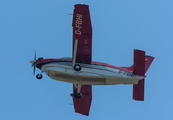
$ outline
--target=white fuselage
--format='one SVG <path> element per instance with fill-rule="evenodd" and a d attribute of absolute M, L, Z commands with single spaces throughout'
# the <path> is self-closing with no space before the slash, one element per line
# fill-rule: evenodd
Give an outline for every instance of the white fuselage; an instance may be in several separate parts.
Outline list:
<path fill-rule="evenodd" d="M 90 64 L 80 64 L 82 67 L 81 71 L 75 71 L 72 67 L 72 62 L 53 62 L 44 65 L 41 67 L 42 71 L 46 73 L 49 77 L 55 80 L 67 82 L 76 84 L 87 85 L 105 85 L 124 84 L 137 84 L 139 80 L 143 79 L 145 77 L 137 75 L 136 75 L 130 72 L 129 72 L 115 68 L 110 67 L 106 66 Z"/>

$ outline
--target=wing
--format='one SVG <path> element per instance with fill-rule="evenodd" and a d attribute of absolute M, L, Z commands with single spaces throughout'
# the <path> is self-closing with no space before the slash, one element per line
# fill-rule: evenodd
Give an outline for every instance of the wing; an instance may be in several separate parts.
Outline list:
<path fill-rule="evenodd" d="M 77 51 L 76 58 L 76 62 L 89 63 L 91 62 L 92 52 L 92 29 L 91 22 L 90 18 L 89 7 L 88 5 L 78 4 L 74 6 L 75 7 L 73 15 L 73 20 L 72 24 L 73 28 L 73 52 L 74 50 L 74 46 L 76 38 L 78 41 Z"/>
<path fill-rule="evenodd" d="M 81 90 L 82 96 L 81 98 L 77 98 L 73 97 L 73 95 L 72 93 L 71 95 L 73 98 L 74 108 L 76 113 L 79 113 L 83 115 L 89 116 L 89 112 L 91 104 L 92 98 L 92 86 L 90 85 L 82 85 Z M 74 94 L 77 90 L 73 84 L 73 92 Z"/>

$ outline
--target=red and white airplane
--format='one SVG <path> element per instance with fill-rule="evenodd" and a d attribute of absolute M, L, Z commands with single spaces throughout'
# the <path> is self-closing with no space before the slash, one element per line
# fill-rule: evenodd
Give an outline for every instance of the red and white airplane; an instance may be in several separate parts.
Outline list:
<path fill-rule="evenodd" d="M 73 92 L 71 95 L 73 99 L 74 106 L 75 112 L 88 116 L 92 99 L 92 85 L 105 85 L 128 84 L 133 84 L 133 99 L 135 100 L 144 101 L 144 82 L 145 74 L 148 69 L 154 58 L 155 57 L 147 56 L 145 55 L 145 51 L 134 49 L 134 62 L 132 66 L 128 67 L 117 67 L 112 65 L 94 61 L 92 61 L 92 29 L 89 10 L 89 6 L 82 4 L 76 4 L 73 15 L 73 24 L 72 22 L 73 30 L 73 53 L 72 57 L 67 57 L 56 59 L 48 59 L 38 58 L 36 61 L 36 53 L 33 61 L 30 61 L 34 67 L 34 74 L 35 72 L 35 67 L 41 70 L 41 73 L 36 75 L 37 80 L 42 78 L 42 73 L 44 72 L 51 78 L 55 80 L 61 81 L 68 82 L 73 84 Z"/>

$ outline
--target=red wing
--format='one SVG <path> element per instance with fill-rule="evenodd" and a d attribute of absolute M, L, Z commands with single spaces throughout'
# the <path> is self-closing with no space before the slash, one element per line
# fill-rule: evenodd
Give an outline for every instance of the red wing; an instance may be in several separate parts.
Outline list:
<path fill-rule="evenodd" d="M 84 115 L 89 116 L 89 112 L 91 104 L 92 98 L 92 86 L 90 85 L 82 85 L 81 90 L 80 92 L 82 93 L 82 97 L 81 98 L 77 98 L 73 97 L 73 95 L 72 93 L 71 95 L 73 98 L 74 108 L 76 113 L 79 113 Z M 77 90 L 73 84 L 73 93 L 77 92 Z"/>
<path fill-rule="evenodd" d="M 91 23 L 89 10 L 89 6 L 88 5 L 76 4 L 75 7 L 73 15 L 73 24 L 72 22 L 73 30 L 73 49 L 74 51 L 74 47 L 75 39 L 78 39 L 77 53 L 76 58 L 76 62 L 89 63 L 91 62 L 92 52 L 92 28 Z"/>

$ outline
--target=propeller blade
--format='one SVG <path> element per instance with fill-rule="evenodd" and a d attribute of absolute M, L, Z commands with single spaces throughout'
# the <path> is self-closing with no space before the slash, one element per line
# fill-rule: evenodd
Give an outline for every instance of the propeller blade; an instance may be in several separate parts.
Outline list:
<path fill-rule="evenodd" d="M 35 66 L 37 65 L 34 65 L 34 68 L 33 75 L 35 75 Z"/>
<path fill-rule="evenodd" d="M 32 63 L 32 65 L 33 65 L 35 61 L 33 60 L 28 62 Z"/>
<path fill-rule="evenodd" d="M 35 54 L 34 59 L 36 62 L 36 51 L 35 49 Z"/>
<path fill-rule="evenodd" d="M 36 49 L 35 51 L 34 60 L 30 61 L 30 63 L 32 63 L 33 68 L 34 66 L 33 75 L 35 75 L 36 62 Z"/>

